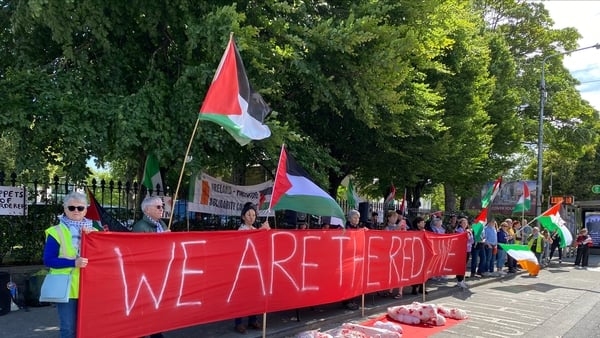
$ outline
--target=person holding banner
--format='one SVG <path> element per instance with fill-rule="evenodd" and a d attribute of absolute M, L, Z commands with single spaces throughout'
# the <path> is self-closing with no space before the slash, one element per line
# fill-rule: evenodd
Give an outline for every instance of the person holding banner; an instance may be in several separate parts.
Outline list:
<path fill-rule="evenodd" d="M 94 230 L 91 220 L 85 218 L 87 211 L 87 195 L 77 192 L 72 192 L 65 196 L 63 203 L 64 207 L 64 214 L 59 217 L 60 223 L 45 230 L 46 240 L 43 255 L 44 265 L 50 268 L 49 274 L 71 274 L 71 282 L 68 303 L 55 303 L 59 317 L 61 338 L 76 338 L 76 330 L 79 292 L 80 270 L 88 265 L 88 259 L 80 256 L 80 246 L 82 233 L 88 233 Z"/>
<path fill-rule="evenodd" d="M 426 225 L 425 221 L 422 217 L 418 216 L 413 220 L 413 224 L 415 224 L 415 228 L 414 231 L 427 231 L 426 229 Z M 421 293 L 428 294 L 428 293 L 429 292 L 424 289 L 424 284 L 414 284 L 413 286 L 412 284 L 412 289 L 411 294 L 416 295 L 417 293 Z"/>
<path fill-rule="evenodd" d="M 141 204 L 141 208 L 143 213 L 143 217 L 133 225 L 133 232 L 164 232 L 169 231 L 166 225 L 161 218 L 163 213 L 164 207 L 163 202 L 161 197 L 157 196 L 149 196 L 144 199 Z"/>
<path fill-rule="evenodd" d="M 155 233 L 160 232 L 166 232 L 170 231 L 162 220 L 161 218 L 164 210 L 163 201 L 161 197 L 157 196 L 148 196 L 142 201 L 141 206 L 143 217 L 133 225 L 133 232 Z M 150 338 L 161 338 L 165 336 L 160 332 L 149 335 Z"/>
<path fill-rule="evenodd" d="M 256 230 L 255 222 L 256 222 L 258 213 L 255 205 L 251 202 L 247 202 L 243 207 L 241 213 L 241 221 L 242 223 L 238 229 L 239 231 L 248 230 Z M 262 327 L 258 320 L 257 315 L 249 315 L 248 318 L 248 327 L 258 330 L 262 330 Z M 244 334 L 247 332 L 247 328 L 242 324 L 243 318 L 235 318 L 234 325 L 235 323 L 234 330 L 240 333 Z M 270 226 L 268 220 L 267 220 L 261 224 L 259 228 L 261 229 L 270 230 Z"/>

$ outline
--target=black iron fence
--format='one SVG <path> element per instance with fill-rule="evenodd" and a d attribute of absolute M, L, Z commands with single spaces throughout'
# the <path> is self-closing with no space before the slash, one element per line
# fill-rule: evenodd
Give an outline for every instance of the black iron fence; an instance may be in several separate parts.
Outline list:
<path fill-rule="evenodd" d="M 65 195 L 75 190 L 79 190 L 83 192 L 88 188 L 102 207 L 118 220 L 124 223 L 130 222 L 138 216 L 139 212 L 138 208 L 142 198 L 148 194 L 169 195 L 173 193 L 167 188 L 163 190 L 159 184 L 154 190 L 148 190 L 144 185 L 134 182 L 109 181 L 93 179 L 89 182 L 73 182 L 66 178 L 61 178 L 54 176 L 51 182 L 42 182 L 38 181 L 28 182 L 24 182 L 18 179 L 18 175 L 14 172 L 7 176 L 4 171 L 0 171 L 0 186 L 24 187 L 27 193 L 27 201 L 28 206 L 35 205 L 47 205 L 60 206 Z"/>

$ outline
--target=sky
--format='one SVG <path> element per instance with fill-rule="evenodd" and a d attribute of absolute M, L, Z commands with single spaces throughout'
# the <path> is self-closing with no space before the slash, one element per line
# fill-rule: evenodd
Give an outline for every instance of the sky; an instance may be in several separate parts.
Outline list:
<path fill-rule="evenodd" d="M 579 32 L 582 37 L 578 42 L 580 48 L 597 45 L 600 41 L 600 1 L 585 1 L 552 0 L 543 2 L 555 23 L 554 28 L 575 27 Z M 587 100 L 595 109 L 600 111 L 600 49 L 592 48 L 576 52 L 570 55 L 565 55 L 563 63 L 573 76 L 578 79 L 581 83 L 577 88 L 580 92 L 583 99 Z"/>

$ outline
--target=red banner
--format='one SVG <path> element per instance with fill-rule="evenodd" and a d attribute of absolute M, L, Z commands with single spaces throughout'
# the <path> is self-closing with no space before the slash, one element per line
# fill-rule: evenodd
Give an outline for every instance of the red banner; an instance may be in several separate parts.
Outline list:
<path fill-rule="evenodd" d="M 234 231 L 163 233 L 129 233 L 95 232 L 83 237 L 82 256 L 89 258 L 89 265 L 82 271 L 78 321 L 80 337 L 133 337 L 232 318 L 334 302 L 371 292 L 420 283 L 432 276 L 465 274 L 466 234 L 439 235 L 428 232 L 305 230 L 257 230 L 253 231 Z"/>

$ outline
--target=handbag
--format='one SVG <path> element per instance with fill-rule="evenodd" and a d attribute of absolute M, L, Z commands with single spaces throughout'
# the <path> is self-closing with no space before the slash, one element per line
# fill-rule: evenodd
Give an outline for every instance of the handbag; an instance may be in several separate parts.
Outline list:
<path fill-rule="evenodd" d="M 47 274 L 45 277 L 41 287 L 39 301 L 42 302 L 67 303 L 69 302 L 69 297 L 74 267 L 69 274 Z M 56 224 L 57 231 L 61 241 L 61 255 L 58 257 L 67 257 L 66 253 L 66 249 L 62 243 L 65 243 L 64 236 L 61 226 Z"/>
<path fill-rule="evenodd" d="M 42 302 L 68 303 L 69 299 L 71 284 L 72 273 L 68 274 L 50 274 L 46 275 L 41 287 L 39 301 Z"/>

